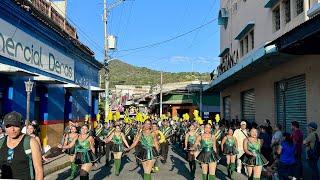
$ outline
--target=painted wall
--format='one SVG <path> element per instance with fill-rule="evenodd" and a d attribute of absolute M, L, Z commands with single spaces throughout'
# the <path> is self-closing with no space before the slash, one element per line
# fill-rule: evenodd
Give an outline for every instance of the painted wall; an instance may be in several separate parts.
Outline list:
<path fill-rule="evenodd" d="M 279 81 L 283 79 L 287 79 L 299 75 L 304 74 L 306 75 L 307 101 L 307 122 L 316 121 L 320 124 L 320 70 L 319 72 L 320 65 L 319 56 L 297 56 L 293 58 L 288 62 L 277 67 L 267 71 L 259 74 L 249 79 L 232 85 L 226 88 L 221 91 L 221 103 L 223 97 L 227 96 L 231 96 L 231 118 L 235 118 L 236 116 L 241 117 L 241 102 L 240 100 L 241 92 L 247 90 L 254 88 L 255 90 L 256 114 L 255 118 L 257 123 L 262 123 L 266 119 L 275 120 L 275 99 L 274 84 Z M 221 113 L 224 107 L 221 104 Z"/>

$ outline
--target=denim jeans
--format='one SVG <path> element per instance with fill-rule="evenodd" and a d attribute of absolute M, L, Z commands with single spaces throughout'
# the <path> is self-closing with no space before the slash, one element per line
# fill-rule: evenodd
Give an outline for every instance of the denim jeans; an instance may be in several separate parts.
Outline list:
<path fill-rule="evenodd" d="M 311 168 L 312 174 L 312 180 L 320 180 L 319 170 L 317 164 L 319 158 L 315 159 L 308 159 L 308 163 L 310 168 Z"/>

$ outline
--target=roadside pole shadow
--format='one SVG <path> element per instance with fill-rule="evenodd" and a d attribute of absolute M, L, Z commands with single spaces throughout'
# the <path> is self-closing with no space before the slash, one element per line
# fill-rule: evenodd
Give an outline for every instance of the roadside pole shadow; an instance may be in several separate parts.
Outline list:
<path fill-rule="evenodd" d="M 107 166 L 102 166 L 99 172 L 98 172 L 94 175 L 93 179 L 104 179 L 109 176 L 111 175 L 112 164 L 111 166 L 111 164 L 109 165 L 106 167 Z"/>
<path fill-rule="evenodd" d="M 172 167 L 171 167 L 170 171 L 174 171 L 172 170 L 176 169 L 178 170 L 177 174 L 182 176 L 186 179 L 188 180 L 192 180 L 195 178 L 192 178 L 189 170 L 186 166 L 186 162 L 185 162 L 182 160 L 172 155 L 170 155 L 170 159 L 172 163 Z"/>
<path fill-rule="evenodd" d="M 71 170 L 69 169 L 65 171 L 58 174 L 57 180 L 64 180 L 69 178 L 71 174 Z M 76 175 L 76 178 L 79 174 L 79 170 Z"/>
<path fill-rule="evenodd" d="M 124 155 L 121 159 L 120 173 L 121 173 L 127 163 L 134 162 L 126 155 Z"/>

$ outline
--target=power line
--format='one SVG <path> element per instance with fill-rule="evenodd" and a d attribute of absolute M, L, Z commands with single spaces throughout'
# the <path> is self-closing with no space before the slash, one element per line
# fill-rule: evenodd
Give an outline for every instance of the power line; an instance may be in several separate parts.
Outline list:
<path fill-rule="evenodd" d="M 176 39 L 180 38 L 196 31 L 203 28 L 204 27 L 205 27 L 210 24 L 216 21 L 218 19 L 216 18 L 215 18 L 191 30 L 176 36 L 162 41 L 157 42 L 142 46 L 134 48 L 122 50 L 119 50 L 119 52 L 123 52 L 134 51 L 143 49 L 150 48 L 164 44 L 172 41 Z"/>

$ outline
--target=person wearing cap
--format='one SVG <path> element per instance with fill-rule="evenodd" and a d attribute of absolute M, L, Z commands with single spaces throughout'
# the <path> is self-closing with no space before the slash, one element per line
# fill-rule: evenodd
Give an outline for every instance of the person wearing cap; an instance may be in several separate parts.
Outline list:
<path fill-rule="evenodd" d="M 238 153 L 236 159 L 237 157 L 237 172 L 241 174 L 242 164 L 240 157 L 244 154 L 243 144 L 244 140 L 248 138 L 248 133 L 246 128 L 247 124 L 245 121 L 242 121 L 240 124 L 240 128 L 235 130 L 233 135 L 237 140 L 237 147 Z"/>
<path fill-rule="evenodd" d="M 316 131 L 318 127 L 316 123 L 314 122 L 310 122 L 308 125 L 308 134 L 307 138 L 303 141 L 303 144 L 306 145 L 307 158 L 308 164 L 312 172 L 312 179 L 317 180 L 319 180 L 320 179 L 319 170 L 317 164 L 319 157 L 311 156 L 310 155 L 308 152 L 309 152 L 311 148 L 315 147 L 316 140 L 317 141 L 319 141 L 319 137 Z"/>
<path fill-rule="evenodd" d="M 0 158 L 1 174 L 1 178 L 6 179 L 22 179 L 27 180 L 31 179 L 42 180 L 43 178 L 43 170 L 41 153 L 40 146 L 36 139 L 29 136 L 25 134 L 21 133 L 23 123 L 21 114 L 16 112 L 12 112 L 5 115 L 4 119 L 4 123 L 5 129 L 7 135 L 0 141 L 1 148 L 0 149 Z"/>

